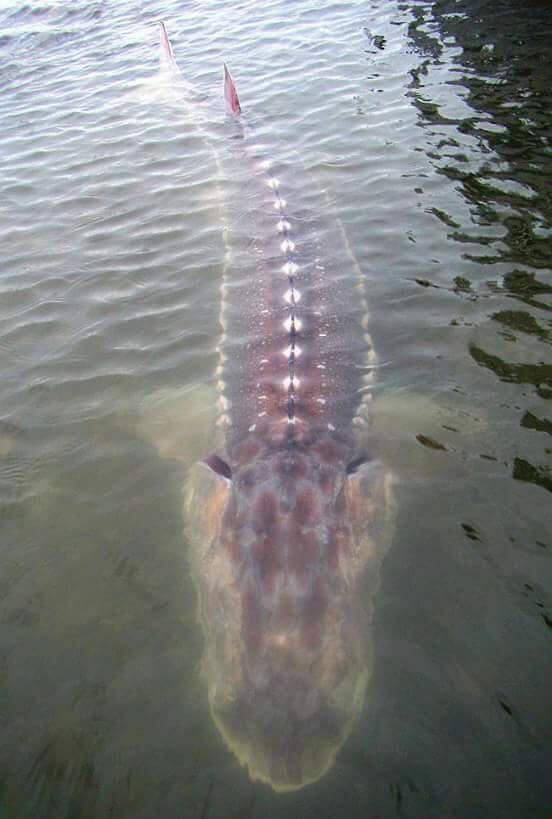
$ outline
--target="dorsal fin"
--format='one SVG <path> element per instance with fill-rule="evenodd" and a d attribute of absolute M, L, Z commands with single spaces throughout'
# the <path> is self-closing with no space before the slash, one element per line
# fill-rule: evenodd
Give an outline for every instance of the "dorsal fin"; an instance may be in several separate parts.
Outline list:
<path fill-rule="evenodd" d="M 238 96 L 234 82 L 225 63 L 224 66 L 224 95 L 228 112 L 238 116 L 241 112 L 241 108 Z"/>

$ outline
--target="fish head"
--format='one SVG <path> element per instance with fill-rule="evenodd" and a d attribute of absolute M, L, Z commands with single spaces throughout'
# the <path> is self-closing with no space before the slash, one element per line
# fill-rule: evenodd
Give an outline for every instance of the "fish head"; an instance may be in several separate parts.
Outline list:
<path fill-rule="evenodd" d="M 205 636 L 204 671 L 212 714 L 226 742 L 254 778 L 269 782 L 276 790 L 291 790 L 318 779 L 332 764 L 361 710 L 370 669 L 369 610 L 359 599 L 359 581 L 370 559 L 376 559 L 386 519 L 386 474 L 380 462 L 361 457 L 347 464 L 330 440 L 304 450 L 263 451 L 260 447 L 232 464 L 214 455 L 190 479 L 186 506 L 193 572 L 198 587 L 200 620 Z"/>

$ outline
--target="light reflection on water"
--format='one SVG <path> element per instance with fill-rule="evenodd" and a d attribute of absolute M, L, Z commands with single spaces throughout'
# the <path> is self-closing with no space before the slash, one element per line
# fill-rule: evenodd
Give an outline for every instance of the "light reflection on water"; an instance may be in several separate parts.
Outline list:
<path fill-rule="evenodd" d="M 140 8 L 131 3 L 4 5 L 0 13 L 1 300 L 0 305 L 2 503 L 0 800 L 8 816 L 336 816 L 544 816 L 551 797 L 545 771 L 552 731 L 548 680 L 550 672 L 550 354 L 550 22 L 545 3 L 531 3 L 530 12 L 509 2 L 334 4 L 225 4 L 213 2 Z M 181 527 L 180 467 L 163 462 L 136 434 L 138 406 L 155 390 L 210 384 L 214 378 L 223 247 L 214 158 L 201 127 L 221 133 L 222 117 L 202 126 L 171 106 L 136 98 L 136 89 L 156 72 L 157 18 L 166 18 L 183 71 L 216 112 L 221 61 L 229 62 L 266 151 L 288 160 L 296 152 L 338 211 L 367 282 L 371 332 L 380 356 L 377 429 L 402 480 L 394 544 L 384 565 L 377 604 L 374 673 L 360 722 L 325 779 L 285 798 L 251 783 L 221 742 L 211 721 L 199 668 L 203 649 Z"/>

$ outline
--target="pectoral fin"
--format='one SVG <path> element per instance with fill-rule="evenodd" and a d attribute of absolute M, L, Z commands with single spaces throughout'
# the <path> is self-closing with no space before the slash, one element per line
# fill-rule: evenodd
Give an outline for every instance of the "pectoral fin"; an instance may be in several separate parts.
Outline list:
<path fill-rule="evenodd" d="M 201 573 L 206 571 L 207 561 L 217 561 L 217 555 L 211 553 L 211 548 L 219 531 L 230 492 L 230 485 L 229 480 L 215 471 L 205 462 L 200 462 L 193 465 L 188 472 L 184 489 L 184 513 L 185 525 L 190 543 L 192 560 L 198 565 Z M 226 562 L 220 561 L 219 572 L 227 572 Z"/>
<path fill-rule="evenodd" d="M 353 528 L 357 569 L 362 570 L 367 563 L 374 560 L 381 561 L 391 544 L 396 514 L 393 486 L 394 480 L 392 471 L 380 459 L 370 460 L 366 459 L 347 477 L 346 488 L 347 500 L 350 518 Z"/>
<path fill-rule="evenodd" d="M 213 449 L 216 436 L 217 404 L 216 389 L 209 385 L 194 386 L 175 389 L 163 389 L 145 398 L 140 408 L 136 431 L 139 437 L 156 448 L 162 457 L 178 460 L 188 466 L 204 457 Z"/>
<path fill-rule="evenodd" d="M 464 410 L 457 406 L 448 406 L 428 397 L 402 393 L 389 393 L 374 401 L 370 407 L 369 438 L 377 442 L 378 450 L 401 480 L 418 480 L 433 476 L 441 470 L 450 471 L 451 461 L 447 454 L 460 452 L 464 455 L 476 452 L 478 436 L 484 435 L 488 427 L 485 420 L 469 409 Z"/>

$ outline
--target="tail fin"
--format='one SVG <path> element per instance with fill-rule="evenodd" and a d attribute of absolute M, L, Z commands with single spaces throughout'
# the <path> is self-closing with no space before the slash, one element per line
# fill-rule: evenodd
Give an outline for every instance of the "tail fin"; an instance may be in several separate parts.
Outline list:
<path fill-rule="evenodd" d="M 234 82 L 225 63 L 224 65 L 224 95 L 227 108 L 229 112 L 237 116 L 241 113 L 241 108 L 238 96 Z"/>
<path fill-rule="evenodd" d="M 173 50 L 163 21 L 159 21 L 160 29 L 160 58 L 161 66 L 169 67 L 177 70 L 177 65 L 175 59 Z"/>

